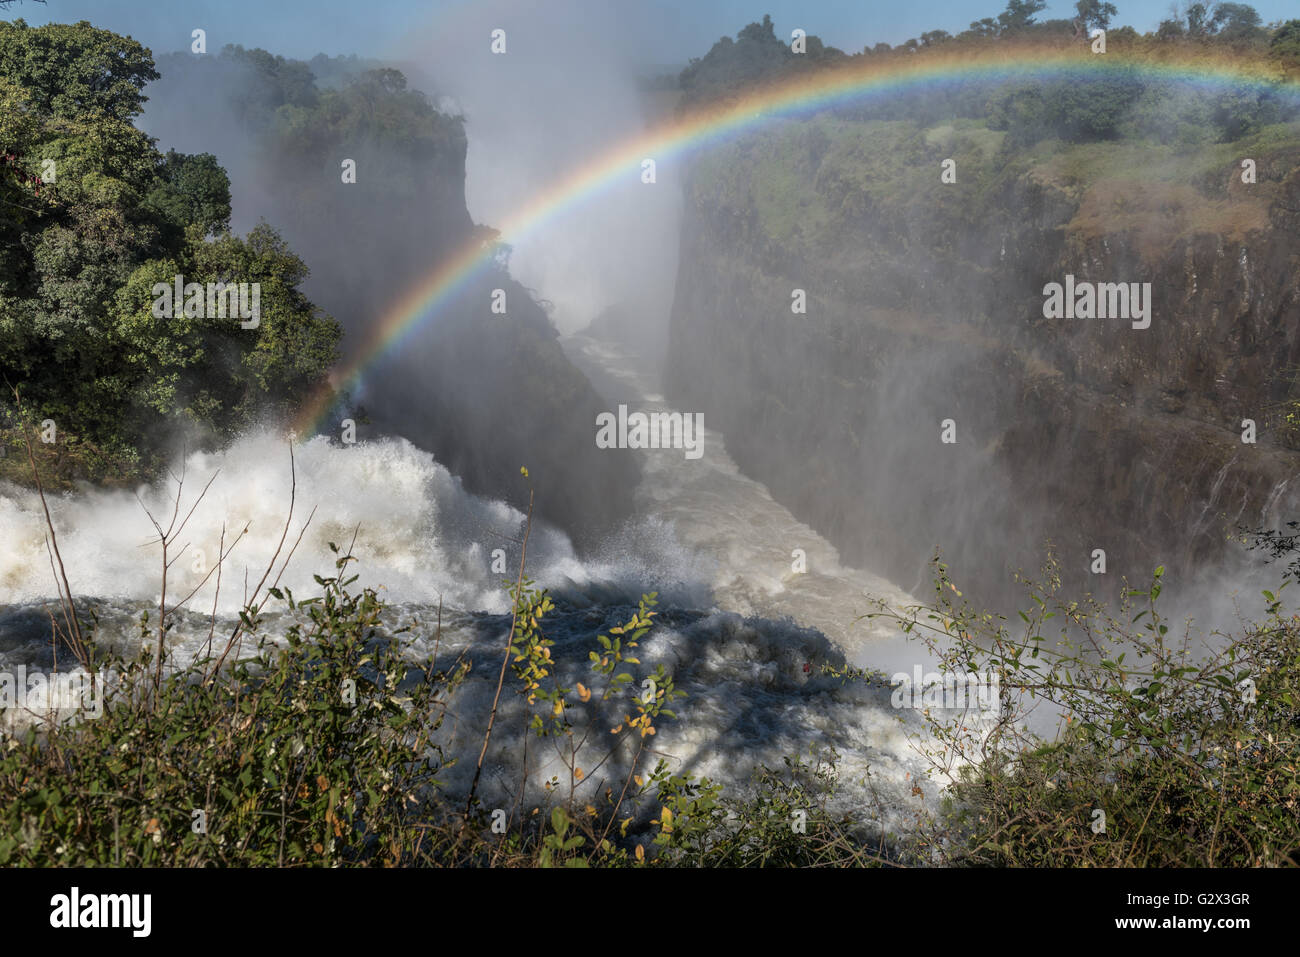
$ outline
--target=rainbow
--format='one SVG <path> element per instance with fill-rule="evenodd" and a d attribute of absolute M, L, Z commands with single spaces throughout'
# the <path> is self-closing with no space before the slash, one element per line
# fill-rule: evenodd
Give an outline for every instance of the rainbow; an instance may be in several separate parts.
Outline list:
<path fill-rule="evenodd" d="M 610 186 L 640 177 L 642 160 L 653 157 L 658 164 L 776 118 L 806 114 L 870 98 L 947 83 L 1041 77 L 1086 68 L 1100 74 L 1134 71 L 1155 79 L 1202 86 L 1267 86 L 1296 96 L 1300 83 L 1280 81 L 1261 67 L 1247 68 L 1224 57 L 1197 50 L 1158 60 L 1126 57 L 1117 53 L 1093 56 L 1085 48 L 1049 49 L 997 44 L 990 49 L 954 54 L 935 51 L 904 58 L 892 56 L 881 65 L 864 56 L 860 65 L 809 71 L 714 106 L 687 113 L 616 144 L 581 167 L 560 176 L 499 225 L 499 242 L 515 243 L 528 237 L 558 214 L 595 197 Z M 293 428 L 304 439 L 315 433 L 338 398 L 336 391 L 359 387 L 367 370 L 379 359 L 403 344 L 493 262 L 496 243 L 475 237 L 439 263 L 407 291 L 371 327 L 349 361 L 331 377 L 333 382 L 307 401 Z"/>

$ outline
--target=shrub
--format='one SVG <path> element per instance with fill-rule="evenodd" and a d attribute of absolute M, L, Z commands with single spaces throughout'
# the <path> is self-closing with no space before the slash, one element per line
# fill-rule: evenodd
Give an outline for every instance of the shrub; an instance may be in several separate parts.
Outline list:
<path fill-rule="evenodd" d="M 1203 647 L 1188 630 L 1176 637 L 1157 609 L 1164 569 L 1158 567 L 1148 589 L 1129 589 L 1116 617 L 1092 601 L 1074 602 L 1061 595 L 1056 565 L 1049 559 L 1041 586 L 1024 580 L 1032 610 L 1015 622 L 970 608 L 938 562 L 935 602 L 903 613 L 883 612 L 934 649 L 947 671 L 999 675 L 1001 699 L 998 715 L 981 725 L 971 715 L 934 712 L 928 718 L 934 741 L 928 750 L 936 773 L 953 781 L 948 814 L 934 824 L 933 845 L 946 863 L 983 866 L 1274 866 L 1291 860 L 1300 844 L 1300 788 L 1295 759 L 1300 740 L 1300 616 L 1286 616 L 1276 593 L 1265 591 L 1266 618 L 1232 636 L 1214 635 Z M 1029 730 L 1029 711 L 1044 704 L 1060 716 L 1054 735 Z"/>
<path fill-rule="evenodd" d="M 341 865 L 658 866 L 873 863 L 878 859 L 861 832 L 825 811 L 835 792 L 834 755 L 820 755 L 812 766 L 796 759 L 780 773 L 761 767 L 753 799 L 725 797 L 720 786 L 687 774 L 672 775 L 665 762 L 642 769 L 658 723 L 677 718 L 669 705 L 683 694 L 661 665 L 646 674 L 635 653 L 653 623 L 656 595 L 645 595 L 629 621 L 595 637 L 589 654 L 590 684 L 561 685 L 542 625 L 553 601 L 520 573 L 511 587 L 513 610 L 492 710 L 467 798 L 442 792 L 438 773 L 457 759 L 444 755 L 438 733 L 451 700 L 471 665 L 461 657 L 447 672 L 414 663 L 403 630 L 384 627 L 384 605 L 372 589 L 353 592 L 352 556 L 338 554 L 334 576 L 316 578 L 322 594 L 303 600 L 263 579 L 232 631 L 214 647 L 216 619 L 203 655 L 164 674 L 167 635 L 179 605 L 168 605 L 165 576 L 157 625 L 140 617 L 140 654 L 129 660 L 114 659 L 97 643 L 94 621 L 81 621 L 67 587 L 60 589 L 63 623 L 53 618 L 56 636 L 101 683 L 116 674 L 102 714 L 75 722 L 48 720 L 0 743 L 0 866 L 337 866 Z M 477 799 L 476 789 L 508 669 L 522 698 L 536 708 L 524 736 L 549 739 L 570 773 L 544 783 L 545 801 L 528 809 L 517 794 L 508 827 Z M 589 772 L 617 760 L 627 763 L 622 788 L 597 795 Z M 286 603 L 291 622 L 278 641 L 266 632 L 263 609 L 270 598 Z M 165 553 L 185 528 L 174 521 L 166 528 L 154 522 Z M 48 526 L 53 557 L 61 563 L 54 527 Z"/>
<path fill-rule="evenodd" d="M 342 555 L 333 578 L 318 578 L 323 594 L 300 601 L 274 590 L 307 618 L 290 626 L 280 647 L 258 633 L 257 609 L 252 607 L 242 616 L 257 648 L 227 671 L 216 669 L 216 658 L 206 658 L 157 682 L 148 654 L 125 664 L 103 716 L 7 740 L 0 755 L 0 865 L 131 866 L 396 864 L 412 861 L 420 846 L 414 814 L 436 786 L 442 756 L 430 738 L 442 721 L 444 699 L 463 674 L 431 674 L 409 666 L 398 637 L 379 631 L 381 604 L 374 592 L 349 593 L 348 555 Z M 147 617 L 141 621 L 142 648 L 149 649 Z"/>

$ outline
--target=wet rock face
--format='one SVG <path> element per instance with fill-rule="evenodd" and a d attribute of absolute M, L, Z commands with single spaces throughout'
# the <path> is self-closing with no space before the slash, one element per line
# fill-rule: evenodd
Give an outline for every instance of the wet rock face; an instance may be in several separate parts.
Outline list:
<path fill-rule="evenodd" d="M 344 350 L 357 348 L 430 278 L 431 270 L 491 234 L 474 224 L 465 201 L 467 138 L 462 118 L 411 107 L 394 129 L 362 125 L 344 135 L 326 127 L 307 137 L 282 131 L 273 118 L 283 92 L 265 72 L 252 71 L 238 54 L 215 57 L 169 56 L 159 65 L 166 80 L 150 88 L 149 132 L 197 151 L 210 150 L 230 169 L 237 195 L 256 199 L 250 211 L 276 225 L 313 272 L 304 287 L 312 299 L 345 324 Z M 607 454 L 594 446 L 595 416 L 607 406 L 562 350 L 549 317 L 532 293 L 497 268 L 421 318 L 399 348 L 389 348 L 365 377 L 360 436 L 400 435 L 433 454 L 461 478 L 469 491 L 528 509 L 530 484 L 536 492 L 536 516 L 569 531 L 579 546 L 594 546 L 629 514 L 640 471 L 633 457 Z M 321 156 L 333 157 L 335 148 L 362 172 L 355 182 L 340 189 L 337 159 L 329 158 L 322 175 Z M 505 313 L 492 313 L 489 306 L 497 289 L 505 293 Z M 232 90 L 253 93 L 253 106 L 232 97 Z M 221 117 L 229 122 L 193 124 L 193 116 Z M 520 466 L 529 467 L 531 484 L 520 477 Z M 311 85 L 306 64 L 296 64 Z M 331 69 L 328 59 L 311 70 Z"/>
<path fill-rule="evenodd" d="M 567 531 L 580 551 L 596 548 L 631 512 L 640 470 L 633 457 L 610 454 L 595 447 L 595 417 L 607 407 L 583 373 L 565 356 L 550 318 L 531 292 L 498 268 L 469 284 L 399 348 L 388 352 L 381 367 L 371 374 L 365 401 L 367 420 L 379 433 L 400 435 L 430 452 L 462 480 L 470 493 L 504 500 L 526 513 L 532 488 L 535 517 Z M 454 144 L 438 176 L 451 224 L 439 235 L 445 249 L 458 250 L 473 239 L 474 229 L 464 199 L 466 142 L 463 138 Z M 411 288 L 435 258 L 425 253 L 418 270 L 408 270 L 398 289 Z M 494 298 L 503 304 L 501 314 L 491 311 Z M 528 467 L 529 479 L 521 477 L 520 466 Z"/>
<path fill-rule="evenodd" d="M 1036 571 L 1050 540 L 1068 583 L 1113 596 L 1122 574 L 1140 583 L 1161 563 L 1176 577 L 1224 556 L 1226 534 L 1239 526 L 1278 525 L 1295 517 L 1300 433 L 1285 417 L 1300 393 L 1300 143 L 1259 158 L 1259 181 L 1244 186 L 1234 161 L 1183 181 L 1140 182 L 1108 176 L 1074 181 L 1053 175 L 1049 163 L 1013 161 L 992 152 L 964 175 L 982 186 L 956 202 L 938 187 L 873 191 L 871 205 L 853 199 L 871 175 L 814 169 L 812 210 L 783 234 L 788 255 L 775 256 L 763 163 L 738 172 L 745 151 L 724 158 L 725 173 L 700 163 L 688 188 L 667 378 L 674 401 L 725 433 L 731 456 L 797 514 L 837 544 L 847 559 L 875 566 L 907 588 L 928 581 L 925 564 L 938 545 L 958 575 L 993 603 L 1008 598 L 1012 570 Z M 1129 318 L 1044 318 L 1044 285 L 1046 283 L 1150 283 L 1150 327 L 1137 329 Z M 1106 550 L 1106 579 L 1089 574 L 1095 548 Z M 807 290 L 807 314 L 790 310 L 795 287 Z M 1246 419 L 1255 422 L 1255 443 L 1242 442 Z M 955 426 L 955 443 L 942 442 L 945 420 Z"/>
<path fill-rule="evenodd" d="M 608 408 L 585 375 L 565 356 L 550 320 L 520 284 L 502 277 L 468 291 L 443 320 L 394 364 L 407 371 L 385 382 L 384 403 L 372 417 L 381 429 L 403 435 L 431 453 L 461 479 L 471 493 L 507 501 L 525 513 L 529 507 L 529 488 L 534 489 L 534 516 L 567 531 L 579 551 L 595 550 L 630 513 L 641 470 L 632 456 L 597 448 L 595 441 L 597 415 Z M 494 283 L 501 282 L 511 309 L 506 316 L 484 316 Z M 520 466 L 528 467 L 529 479 L 521 477 Z"/>

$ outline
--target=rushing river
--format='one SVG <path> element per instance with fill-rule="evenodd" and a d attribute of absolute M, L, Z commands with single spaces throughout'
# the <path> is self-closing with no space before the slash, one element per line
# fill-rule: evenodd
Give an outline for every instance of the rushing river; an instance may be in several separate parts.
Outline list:
<path fill-rule="evenodd" d="M 545 621 L 558 671 L 569 687 L 586 676 L 594 635 L 630 618 L 642 593 L 659 592 L 658 623 L 640 649 L 646 672 L 662 663 L 688 697 L 676 703 L 677 720 L 663 720 L 650 751 L 672 765 L 744 789 L 757 763 L 780 766 L 782 757 L 830 746 L 840 755 L 841 811 L 901 827 L 938 794 L 913 741 L 924 729 L 915 711 L 892 708 L 887 683 L 846 682 L 820 675 L 821 665 L 847 663 L 888 674 L 930 664 L 924 650 L 878 620 L 859 620 L 877 598 L 901 608 L 914 600 L 887 580 L 841 565 L 835 549 L 771 498 L 762 485 L 743 476 L 726 454 L 724 437 L 705 425 L 702 456 L 690 460 L 679 450 L 609 450 L 609 455 L 640 455 L 644 469 L 634 519 L 610 537 L 603 553 L 582 561 L 561 531 L 535 525 L 528 543 L 528 574 L 555 596 L 557 608 Z M 475 664 L 445 727 L 450 750 L 476 753 L 495 684 L 510 609 L 504 581 L 516 570 L 523 515 L 505 504 L 472 496 L 432 456 L 396 437 L 342 446 L 318 437 L 294 447 L 296 495 L 285 551 L 311 519 L 279 582 L 301 599 L 318 591 L 312 576 L 333 571 L 329 543 L 354 544 L 359 584 L 376 587 L 390 605 L 392 623 L 412 626 L 414 656 L 448 665 L 462 653 Z M 175 469 L 183 477 L 180 516 L 195 508 L 173 548 L 168 604 L 193 593 L 171 632 L 173 662 L 202 652 L 214 617 L 228 628 L 281 543 L 292 487 L 288 444 L 266 431 L 246 436 L 221 453 L 192 454 Z M 156 610 L 161 554 L 146 508 L 165 525 L 172 512 L 175 484 L 132 492 L 96 491 L 50 497 L 63 560 L 81 609 L 99 618 L 98 639 L 128 650 L 139 640 L 141 613 Z M 0 493 L 0 523 L 7 547 L 0 556 L 0 668 L 52 666 L 47 602 L 55 595 L 39 500 L 28 491 L 9 488 Z M 630 372 L 638 363 L 603 342 L 576 336 L 565 345 L 603 391 L 646 411 L 667 409 L 651 383 Z M 509 800 L 519 784 L 518 751 L 528 713 L 521 697 L 505 694 L 482 784 L 487 800 Z M 556 755 L 538 747 L 530 759 L 530 790 L 563 769 Z M 445 772 L 449 788 L 464 787 L 473 768 L 473 755 Z M 269 631 L 284 628 L 290 613 L 274 599 L 266 606 Z M 223 537 L 229 551 L 218 595 L 210 571 Z M 616 755 L 593 784 L 622 779 Z"/>

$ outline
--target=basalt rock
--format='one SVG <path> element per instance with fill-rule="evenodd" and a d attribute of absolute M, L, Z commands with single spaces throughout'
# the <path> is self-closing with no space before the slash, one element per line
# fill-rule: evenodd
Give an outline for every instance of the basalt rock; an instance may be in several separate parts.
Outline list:
<path fill-rule="evenodd" d="M 1225 556 L 1233 531 L 1296 518 L 1300 432 L 1287 418 L 1300 394 L 1296 379 L 1300 343 L 1300 142 L 1258 153 L 1258 183 L 1242 184 L 1236 159 L 1209 166 L 1188 156 L 1186 170 L 1142 179 L 1143 157 L 1096 163 L 1094 175 L 1061 174 L 1069 156 L 1016 157 L 987 140 L 989 132 L 932 134 L 883 123 L 864 129 L 822 117 L 769 133 L 763 142 L 731 144 L 697 163 L 687 186 L 679 273 L 666 378 L 673 402 L 723 432 L 738 464 L 855 562 L 880 569 L 908 588 L 922 587 L 934 549 L 991 604 L 1010 599 L 1013 570 L 1036 571 L 1050 541 L 1067 582 L 1114 597 L 1121 575 L 1141 583 L 1162 563 L 1174 579 Z M 1151 283 L 1151 326 L 1143 330 L 1122 319 L 1045 319 L 1044 287 L 1069 275 L 1090 283 Z M 831 131 L 832 144 L 815 163 L 799 150 L 810 125 Z M 893 171 L 870 164 L 864 144 L 892 136 Z M 940 161 L 958 155 L 958 184 L 940 184 Z M 793 289 L 807 291 L 807 314 L 791 311 Z M 1091 574 L 1095 549 L 1106 551 L 1106 576 Z M 779 179 L 774 170 L 807 164 L 799 179 Z M 1244 419 L 1255 422 L 1256 442 L 1243 443 Z M 949 419 L 957 441 L 940 440 Z"/>

